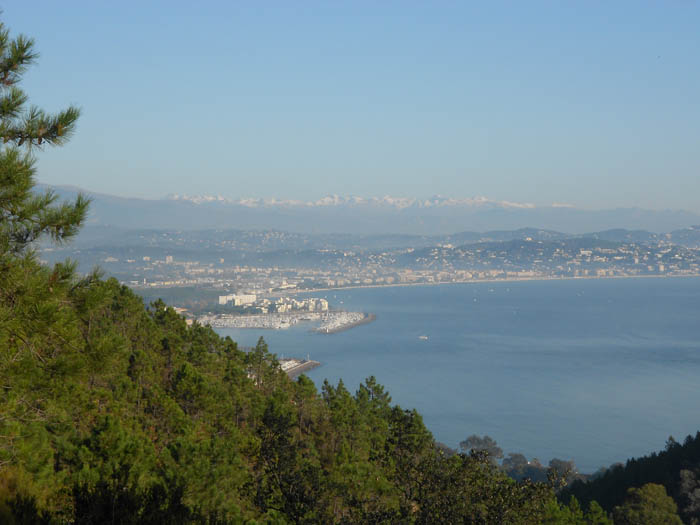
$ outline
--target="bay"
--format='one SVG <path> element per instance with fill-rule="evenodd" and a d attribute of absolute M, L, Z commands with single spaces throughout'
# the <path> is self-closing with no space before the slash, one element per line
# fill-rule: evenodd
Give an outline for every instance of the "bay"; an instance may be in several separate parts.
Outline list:
<path fill-rule="evenodd" d="M 283 331 L 216 329 L 249 347 L 262 335 L 276 355 L 290 357 L 310 357 L 323 365 L 307 374 L 320 387 L 325 379 L 335 384 L 341 379 L 352 393 L 367 376 L 374 375 L 402 408 L 417 408 L 437 440 L 453 447 L 470 434 L 491 435 L 506 452 L 519 452 L 546 463 L 550 458 L 573 459 L 583 473 L 663 448 L 670 434 L 679 440 L 700 430 L 700 278 L 642 278 L 478 283 L 353 289 L 312 294 L 327 298 L 335 308 L 375 313 L 377 321 L 332 335 L 314 334 L 307 324 Z"/>

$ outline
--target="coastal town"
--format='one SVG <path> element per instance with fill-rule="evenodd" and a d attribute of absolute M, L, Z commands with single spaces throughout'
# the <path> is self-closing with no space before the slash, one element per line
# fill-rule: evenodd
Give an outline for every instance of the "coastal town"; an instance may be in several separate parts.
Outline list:
<path fill-rule="evenodd" d="M 124 279 L 125 284 L 137 288 L 204 286 L 225 290 L 248 290 L 258 294 L 288 293 L 370 285 L 423 284 L 501 279 L 565 278 L 697 275 L 700 271 L 700 250 L 667 244 L 648 245 L 644 244 L 595 242 L 586 240 L 546 242 L 526 239 L 519 241 L 458 246 L 447 245 L 418 249 L 410 248 L 377 252 L 317 250 L 311 253 L 289 255 L 289 265 L 227 265 L 224 257 L 215 262 L 176 259 L 170 254 L 159 260 L 148 257 L 143 260 L 127 259 L 119 261 L 130 270 L 130 279 Z M 115 263 L 114 258 L 105 258 L 103 263 Z"/>
<path fill-rule="evenodd" d="M 328 291 L 358 287 L 399 286 L 513 280 L 642 277 L 674 277 L 700 275 L 700 248 L 696 240 L 698 228 L 693 227 L 684 232 L 665 235 L 625 231 L 570 237 L 544 230 L 523 230 L 512 232 L 494 232 L 507 240 L 495 240 L 499 236 L 485 234 L 473 242 L 457 245 L 458 236 L 441 240 L 456 241 L 431 244 L 436 239 L 392 237 L 345 240 L 351 247 L 341 248 L 342 240 L 275 232 L 136 232 L 129 247 L 112 248 L 109 244 L 99 247 L 43 250 L 42 257 L 61 260 L 67 256 L 78 260 L 83 268 L 98 266 L 141 295 L 148 303 L 162 297 L 188 317 L 216 327 L 274 329 L 285 329 L 301 323 L 310 323 L 318 333 L 333 333 L 372 320 L 369 313 L 343 311 L 342 305 L 329 303 Z M 388 248 L 376 247 L 383 242 Z"/>

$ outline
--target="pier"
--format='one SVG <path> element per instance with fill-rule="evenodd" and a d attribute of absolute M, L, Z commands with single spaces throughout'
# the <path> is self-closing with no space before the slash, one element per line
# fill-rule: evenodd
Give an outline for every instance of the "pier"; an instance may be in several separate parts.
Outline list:
<path fill-rule="evenodd" d="M 341 332 L 376 320 L 376 314 L 369 314 L 347 313 L 347 316 L 338 319 L 334 319 L 324 323 L 313 331 L 323 334 L 332 334 Z"/>
<path fill-rule="evenodd" d="M 305 372 L 320 366 L 320 362 L 308 359 L 302 360 L 292 358 L 288 359 L 280 359 L 280 368 L 287 374 L 290 379 L 294 379 Z"/>

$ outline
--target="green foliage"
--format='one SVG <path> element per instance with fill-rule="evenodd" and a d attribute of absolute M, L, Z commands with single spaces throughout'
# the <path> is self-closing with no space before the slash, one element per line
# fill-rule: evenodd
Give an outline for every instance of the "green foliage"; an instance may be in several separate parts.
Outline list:
<path fill-rule="evenodd" d="M 69 307 L 70 297 L 89 285 L 92 277 L 79 282 L 74 275 L 74 264 L 67 262 L 47 268 L 38 265 L 33 250 L 34 244 L 43 236 L 48 236 L 56 242 L 63 242 L 75 234 L 85 218 L 88 202 L 82 195 L 73 203 L 56 204 L 56 196 L 50 192 L 40 195 L 33 193 L 35 170 L 31 147 L 46 144 L 61 144 L 70 136 L 79 112 L 75 107 L 50 116 L 35 107 L 26 108 L 27 97 L 17 85 L 26 69 L 36 58 L 31 40 L 21 36 L 12 39 L 4 26 L 0 24 L 0 175 L 0 467 L 9 478 L 4 488 L 14 490 L 19 482 L 34 488 L 41 504 L 47 494 L 37 489 L 54 477 L 52 440 L 58 427 L 65 423 L 66 409 L 60 399 L 69 394 L 72 386 L 67 378 L 75 376 L 82 367 L 84 356 L 75 352 L 75 344 L 80 338 L 79 322 L 75 310 Z"/>
<path fill-rule="evenodd" d="M 549 503 L 547 507 L 545 520 L 543 522 L 544 525 L 613 525 L 613 521 L 610 518 L 596 502 L 592 502 L 589 506 L 587 512 L 584 512 L 576 498 L 572 496 L 569 501 L 568 505 L 562 504 L 553 499 Z"/>
<path fill-rule="evenodd" d="M 33 40 L 21 36 L 11 39 L 8 31 L 0 22 L 0 135 L 3 144 L 0 153 L 0 264 L 6 268 L 9 262 L 6 256 L 24 254 L 43 235 L 49 235 L 56 243 L 66 240 L 75 234 L 85 218 L 89 201 L 81 195 L 74 203 L 56 204 L 56 195 L 51 192 L 40 195 L 33 193 L 35 170 L 31 147 L 46 144 L 62 145 L 71 135 L 80 112 L 77 108 L 71 107 L 52 116 L 35 107 L 26 107 L 28 97 L 17 85 L 26 69 L 36 60 L 37 55 L 33 50 Z M 23 145 L 29 149 L 23 151 L 19 148 Z"/>
<path fill-rule="evenodd" d="M 678 486 L 677 495 L 679 506 L 682 510 L 682 516 L 688 525 L 696 525 L 700 524 L 700 486 L 699 473 L 700 469 L 696 468 L 692 469 L 684 469 L 680 471 L 680 482 Z"/>
<path fill-rule="evenodd" d="M 75 122 L 79 115 L 79 109 L 71 107 L 55 115 L 50 115 L 35 107 L 25 108 L 28 97 L 17 86 L 28 67 L 39 57 L 34 50 L 34 41 L 22 35 L 11 39 L 9 31 L 0 22 L 0 86 L 2 90 L 0 97 L 0 135 L 5 143 L 13 143 L 19 146 L 25 145 L 41 145 L 45 143 L 61 145 L 72 134 Z"/>
<path fill-rule="evenodd" d="M 20 384 L 24 374 L 33 377 L 21 396 L 42 405 L 41 417 L 27 418 L 20 411 L 3 418 L 3 435 L 12 427 L 19 438 L 6 443 L 2 475 L 14 479 L 0 494 L 7 508 L 69 522 L 171 523 L 248 521 L 290 523 L 431 523 L 443 518 L 476 523 L 538 523 L 545 505 L 554 495 L 546 485 L 517 484 L 482 456 L 458 455 L 448 458 L 439 452 L 419 413 L 391 405 L 389 396 L 373 377 L 366 380 L 353 396 L 342 384 L 325 384 L 320 394 L 305 375 L 293 382 L 282 373 L 263 340 L 247 355 L 229 339 L 221 339 L 208 327 L 187 324 L 173 310 L 158 302 L 148 310 L 131 291 L 112 280 L 95 280 L 65 290 L 63 312 L 72 327 L 61 350 L 40 361 L 29 358 L 27 368 L 4 369 L 6 384 Z M 53 334 L 45 332 L 37 341 L 37 348 L 51 346 Z M 71 363 L 57 377 L 52 361 L 65 360 Z"/>
<path fill-rule="evenodd" d="M 650 483 L 662 485 L 678 506 L 680 515 L 684 522 L 691 524 L 700 522 L 700 485 L 698 481 L 698 471 L 700 471 L 700 432 L 694 436 L 688 436 L 681 444 L 670 437 L 664 450 L 647 456 L 628 460 L 625 465 L 617 465 L 604 471 L 594 479 L 588 482 L 577 481 L 563 491 L 562 497 L 567 498 L 573 494 L 582 502 L 586 503 L 595 500 L 608 512 L 612 512 L 614 507 L 622 505 L 630 487 L 637 487 Z"/>
<path fill-rule="evenodd" d="M 673 499 L 668 496 L 663 486 L 657 484 L 649 483 L 639 488 L 630 488 L 627 492 L 627 497 L 623 505 L 614 508 L 614 514 L 615 525 L 679 525 L 683 523 L 677 513 L 677 507 Z"/>
<path fill-rule="evenodd" d="M 494 439 L 487 435 L 481 437 L 475 434 L 474 433 L 459 443 L 460 448 L 463 452 L 468 453 L 472 451 L 482 451 L 487 453 L 494 465 L 498 460 L 503 458 L 503 452 Z"/>
<path fill-rule="evenodd" d="M 352 395 L 343 384 L 325 384 L 320 394 L 305 375 L 292 383 L 280 370 L 276 359 L 262 339 L 251 353 L 240 352 L 235 343 L 198 324 L 191 325 L 160 301 L 146 309 L 138 297 L 114 280 L 55 281 L 52 293 L 47 288 L 51 272 L 32 262 L 31 285 L 18 295 L 21 319 L 0 323 L 2 338 L 36 321 L 36 328 L 26 334 L 36 351 L 20 353 L 17 361 L 3 360 L 2 382 L 13 387 L 3 391 L 2 435 L 11 437 L 3 442 L 2 476 L 8 481 L 0 492 L 0 513 L 73 523 L 239 522 L 244 521 L 291 523 L 431 523 L 443 517 L 477 523 L 538 523 L 545 502 L 554 497 L 548 486 L 515 483 L 484 457 L 459 455 L 448 458 L 439 452 L 419 413 L 397 407 L 372 376 Z M 33 318 L 32 301 L 56 306 L 49 324 Z"/>

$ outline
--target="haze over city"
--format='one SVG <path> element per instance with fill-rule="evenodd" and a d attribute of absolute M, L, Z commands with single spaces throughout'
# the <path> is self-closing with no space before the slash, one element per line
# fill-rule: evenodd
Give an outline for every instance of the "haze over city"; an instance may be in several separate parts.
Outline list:
<path fill-rule="evenodd" d="M 593 209 L 624 207 L 700 211 L 697 138 L 700 134 L 700 72 L 697 67 L 699 3 L 621 2 L 355 3 L 236 3 L 130 2 L 9 2 L 2 13 L 16 31 L 35 37 L 41 66 L 27 71 L 24 87 L 34 103 L 51 111 L 75 101 L 83 110 L 75 137 L 67 147 L 42 153 L 38 175 L 41 182 L 130 197 L 162 198 L 167 194 L 219 194 L 229 198 L 273 198 L 312 201 L 329 195 L 392 196 L 423 199 L 439 194 L 455 198 L 482 196 L 493 200 L 541 204 L 563 203 Z"/>

